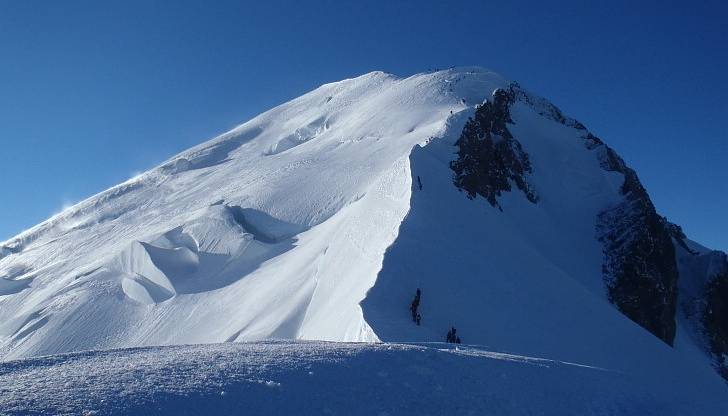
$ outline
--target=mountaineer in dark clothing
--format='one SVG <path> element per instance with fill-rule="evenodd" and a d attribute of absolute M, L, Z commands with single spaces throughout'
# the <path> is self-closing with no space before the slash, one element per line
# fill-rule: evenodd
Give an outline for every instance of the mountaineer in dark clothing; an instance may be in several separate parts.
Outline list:
<path fill-rule="evenodd" d="M 422 182 L 421 181 L 420 176 L 417 176 L 417 179 L 419 190 L 422 190 L 423 188 Z"/>
<path fill-rule="evenodd" d="M 453 326 L 448 332 L 446 337 L 446 341 L 449 343 L 459 343 L 459 338 L 456 334 L 456 330 Z"/>
<path fill-rule="evenodd" d="M 419 321 L 421 317 L 419 317 L 418 311 L 419 303 L 420 305 L 421 290 L 418 288 L 416 292 L 415 298 L 413 300 L 410 307 L 410 310 L 412 314 L 412 320 L 419 325 Z"/>

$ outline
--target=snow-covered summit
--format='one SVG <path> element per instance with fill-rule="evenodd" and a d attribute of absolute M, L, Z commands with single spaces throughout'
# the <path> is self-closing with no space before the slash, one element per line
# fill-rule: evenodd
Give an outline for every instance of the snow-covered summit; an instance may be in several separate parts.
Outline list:
<path fill-rule="evenodd" d="M 266 112 L 224 134 L 169 159 L 160 166 L 86 200 L 0 245 L 0 356 L 6 359 L 90 349 L 271 339 L 306 339 L 340 341 L 441 341 L 453 325 L 465 342 L 483 344 L 498 350 L 588 364 L 616 371 L 649 373 L 677 386 L 688 380 L 726 394 L 726 387 L 712 368 L 704 345 L 682 336 L 680 320 L 675 318 L 677 266 L 667 223 L 658 216 L 638 178 L 609 147 L 552 104 L 494 73 L 480 68 L 456 68 L 401 78 L 381 71 L 325 85 Z M 408 308 L 417 287 L 422 290 L 421 325 L 413 324 Z"/>

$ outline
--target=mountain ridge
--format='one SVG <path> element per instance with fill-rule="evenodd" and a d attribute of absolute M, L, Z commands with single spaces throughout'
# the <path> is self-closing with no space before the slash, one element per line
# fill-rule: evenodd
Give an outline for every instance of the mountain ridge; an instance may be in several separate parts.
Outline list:
<path fill-rule="evenodd" d="M 684 326 L 712 333 L 710 347 L 694 342 L 722 372 L 723 320 L 683 317 L 678 300 L 680 276 L 674 245 L 683 246 L 656 211 L 636 175 L 610 148 L 550 102 L 487 70 L 469 67 L 398 77 L 380 71 L 325 85 L 262 114 L 220 136 L 177 155 L 136 178 L 105 191 L 0 244 L 0 357 L 15 358 L 85 349 L 278 338 L 347 341 L 440 341 L 450 326 L 457 326 L 464 342 L 494 344 L 504 350 L 562 358 L 625 371 L 651 371 L 688 353 L 687 338 L 674 339 Z M 508 166 L 496 193 L 474 191 L 472 199 L 458 190 L 456 177 L 472 171 L 489 180 L 501 175 Z M 422 327 L 411 323 L 407 307 L 417 287 L 423 288 Z M 470 121 L 489 108 L 494 109 L 472 131 L 472 147 L 458 147 Z M 702 368 L 692 368 L 687 357 L 674 371 L 712 383 Z M 675 349 L 669 348 L 617 313 L 617 309 Z M 600 212 L 619 212 L 598 227 Z M 657 268 L 632 269 L 643 260 Z M 656 246 L 664 256 L 645 257 Z M 699 292 L 697 300 L 722 298 Z M 610 247 L 627 233 L 636 237 Z M 646 283 L 632 287 L 637 275 Z M 475 163 L 457 165 L 457 158 Z"/>

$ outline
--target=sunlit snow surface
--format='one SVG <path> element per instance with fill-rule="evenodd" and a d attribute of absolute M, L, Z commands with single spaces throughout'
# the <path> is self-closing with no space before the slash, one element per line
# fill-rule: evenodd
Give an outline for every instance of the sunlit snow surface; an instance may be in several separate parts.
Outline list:
<path fill-rule="evenodd" d="M 0 410 L 6 415 L 63 414 L 127 414 L 192 415 L 215 414 L 284 415 L 569 415 L 671 415 L 726 414 L 728 406 L 711 400 L 709 392 L 684 391 L 664 382 L 645 384 L 643 376 L 539 358 L 497 353 L 474 347 L 454 348 L 445 344 L 414 345 L 301 342 L 268 342 L 264 343 L 234 343 L 85 352 L 0 363 Z"/>
<path fill-rule="evenodd" d="M 137 393 L 124 395 L 132 407 L 173 400 L 166 386 L 214 398 L 214 405 L 244 406 L 233 388 L 264 394 L 250 406 L 293 403 L 319 414 L 327 404 L 305 402 L 304 397 L 319 396 L 340 413 L 344 407 L 370 415 L 396 405 L 447 410 L 464 403 L 471 409 L 511 409 L 517 401 L 526 409 L 555 409 L 586 410 L 591 403 L 604 414 L 620 413 L 621 406 L 635 414 L 664 413 L 690 406 L 716 406 L 727 401 L 728 388 L 679 322 L 676 348 L 669 347 L 618 312 L 607 300 L 602 275 L 603 250 L 596 238 L 596 214 L 620 201 L 621 174 L 600 167 L 600 149 L 585 145 L 584 132 L 545 117 L 539 107 L 515 102 L 509 128 L 528 154 L 534 169 L 527 179 L 541 198 L 535 205 L 518 192 L 505 193 L 499 201 L 502 213 L 481 198 L 470 200 L 453 185 L 449 163 L 455 156 L 455 143 L 468 117 L 495 89 L 508 87 L 510 81 L 481 68 L 459 68 L 402 78 L 379 72 L 328 84 L 269 111 L 212 140 L 177 155 L 156 168 L 78 204 L 14 238 L 0 244 L 0 360 L 10 360 L 77 351 L 165 345 L 260 341 L 267 339 L 438 343 L 452 325 L 466 344 L 488 345 L 486 349 L 578 363 L 608 371 L 480 352 L 464 354 L 411 347 L 315 344 L 253 344 L 151 349 L 75 355 L 2 364 L 5 403 L 24 405 L 19 394 L 30 394 L 39 406 L 63 399 L 80 408 L 98 385 L 108 402 L 88 402 L 88 406 L 113 406 L 114 394 L 126 394 L 119 380 Z M 407 309 L 417 288 L 422 288 L 422 326 L 413 325 Z M 87 378 L 81 387 L 70 381 L 92 373 L 95 361 L 114 377 Z M 310 365 L 331 377 L 316 378 L 298 370 Z M 424 357 L 422 367 L 407 364 L 416 357 Z M 193 409 L 190 399 L 176 409 Z M 212 381 L 229 385 L 230 395 Z M 350 401 L 357 391 L 365 400 Z"/>
<path fill-rule="evenodd" d="M 88 349 L 277 338 L 370 341 L 378 339 L 364 319 L 359 303 L 376 280 L 386 248 L 395 240 L 400 223 L 409 210 L 410 188 L 409 154 L 413 147 L 445 134 L 451 113 L 467 111 L 507 81 L 495 74 L 478 68 L 423 74 L 402 78 L 379 72 L 326 85 L 271 110 L 210 141 L 177 155 L 153 170 L 80 203 L 0 246 L 0 357 L 12 358 Z"/>

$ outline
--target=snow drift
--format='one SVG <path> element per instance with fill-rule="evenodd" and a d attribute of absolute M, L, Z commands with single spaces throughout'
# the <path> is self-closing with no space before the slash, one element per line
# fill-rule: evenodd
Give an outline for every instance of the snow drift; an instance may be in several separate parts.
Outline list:
<path fill-rule="evenodd" d="M 0 356 L 6 360 L 80 350 L 273 339 L 348 341 L 442 341 L 452 325 L 464 341 L 500 351 L 581 363 L 627 374 L 651 374 L 641 382 L 674 381 L 674 386 L 701 385 L 719 401 L 728 391 L 713 367 L 722 365 L 722 321 L 710 317 L 692 321 L 676 308 L 683 287 L 691 287 L 690 300 L 709 297 L 707 284 L 717 279 L 686 272 L 695 268 L 681 256 L 681 242 L 667 221 L 658 215 L 636 175 L 609 147 L 553 105 L 496 74 L 479 68 L 459 68 L 402 78 L 380 72 L 326 85 L 261 115 L 212 140 L 176 156 L 156 168 L 78 204 L 0 245 Z M 417 287 L 422 289 L 421 327 L 411 321 L 408 308 Z"/>

